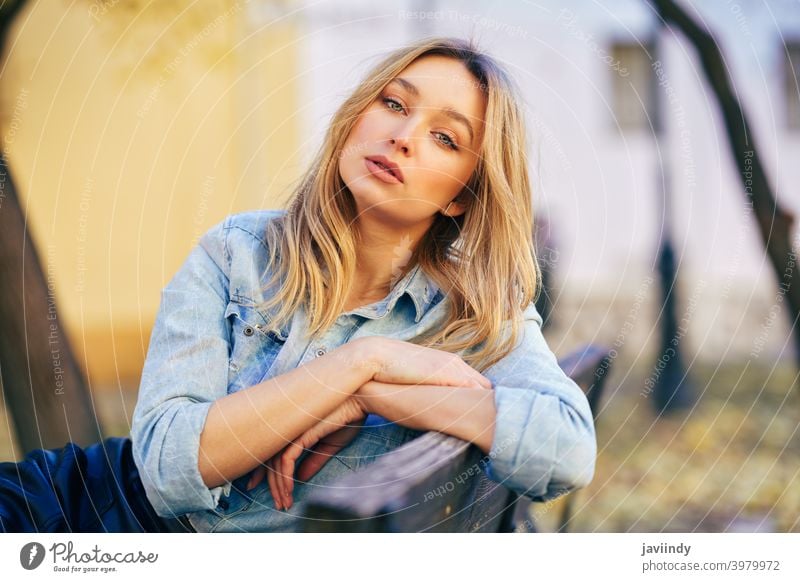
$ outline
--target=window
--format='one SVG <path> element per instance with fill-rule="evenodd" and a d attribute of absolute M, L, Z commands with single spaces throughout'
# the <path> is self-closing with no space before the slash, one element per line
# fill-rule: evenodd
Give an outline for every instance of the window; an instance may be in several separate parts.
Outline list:
<path fill-rule="evenodd" d="M 656 124 L 653 115 L 655 109 L 654 104 L 655 94 L 653 69 L 651 65 L 651 59 L 645 47 L 637 43 L 614 43 L 611 48 L 611 62 L 616 65 L 609 68 L 612 76 L 612 102 L 614 117 L 614 123 L 624 130 L 637 130 L 642 129 L 649 130 L 651 123 Z"/>

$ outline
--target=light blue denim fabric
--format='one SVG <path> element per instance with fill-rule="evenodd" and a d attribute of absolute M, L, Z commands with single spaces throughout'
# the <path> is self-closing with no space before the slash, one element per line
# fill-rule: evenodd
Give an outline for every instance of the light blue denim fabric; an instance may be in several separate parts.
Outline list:
<path fill-rule="evenodd" d="M 332 486 L 336 479 L 422 434 L 371 415 L 361 433 L 308 482 L 296 484 L 293 507 L 287 512 L 275 511 L 266 480 L 250 492 L 245 491 L 248 475 L 219 487 L 207 488 L 198 471 L 199 438 L 209 409 L 214 400 L 284 373 L 357 337 L 384 336 L 406 341 L 445 321 L 449 300 L 418 266 L 409 271 L 383 300 L 342 314 L 328 332 L 311 343 L 304 339 L 305 313 L 301 308 L 282 330 L 270 327 L 271 313 L 262 308 L 267 252 L 263 235 L 266 222 L 281 215 L 284 211 L 255 211 L 232 215 L 206 233 L 164 290 L 144 367 L 131 433 L 134 456 L 149 500 L 162 517 L 185 515 L 198 531 L 291 531 L 297 528 L 303 500 L 316 487 Z M 513 352 L 483 373 L 493 382 L 497 412 L 494 440 L 486 468 L 488 477 L 536 500 L 547 500 L 586 484 L 593 478 L 596 450 L 595 431 L 588 402 L 580 388 L 564 374 L 541 334 L 541 318 L 532 303 L 525 311 L 524 334 Z"/>

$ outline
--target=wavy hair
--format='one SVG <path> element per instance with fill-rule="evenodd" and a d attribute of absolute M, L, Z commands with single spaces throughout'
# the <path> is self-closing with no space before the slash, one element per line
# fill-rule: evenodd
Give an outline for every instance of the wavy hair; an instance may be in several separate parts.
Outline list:
<path fill-rule="evenodd" d="M 407 267 L 418 265 L 442 290 L 446 289 L 451 308 L 443 325 L 411 341 L 415 343 L 455 353 L 481 372 L 507 355 L 519 339 L 523 311 L 539 294 L 541 279 L 533 239 L 533 210 L 527 164 L 524 120 L 518 104 L 517 89 L 503 69 L 490 57 L 479 51 L 471 41 L 451 38 L 431 38 L 393 52 L 375 66 L 334 115 L 319 152 L 297 186 L 284 216 L 269 222 L 265 233 L 270 256 L 266 270 L 273 273 L 265 287 L 278 286 L 263 304 L 270 310 L 277 308 L 273 317 L 274 327 L 284 326 L 302 304 L 308 313 L 308 336 L 313 337 L 327 330 L 343 311 L 356 270 L 357 235 L 350 227 L 356 217 L 355 204 L 339 174 L 338 165 L 345 142 L 360 115 L 379 96 L 385 85 L 412 63 L 425 56 L 438 55 L 458 60 L 469 70 L 486 99 L 485 128 L 476 168 L 458 199 L 467 205 L 466 212 L 456 218 L 438 214 L 430 228 L 417 244 Z"/>

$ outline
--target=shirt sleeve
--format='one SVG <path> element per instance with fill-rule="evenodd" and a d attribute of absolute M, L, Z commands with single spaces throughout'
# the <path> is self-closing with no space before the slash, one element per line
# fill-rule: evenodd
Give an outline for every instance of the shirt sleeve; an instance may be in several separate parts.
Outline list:
<path fill-rule="evenodd" d="M 580 387 L 564 373 L 542 335 L 541 328 L 542 319 L 532 303 L 524 312 L 524 327 L 521 340 L 512 352 L 484 372 L 493 383 L 496 409 L 495 433 L 486 469 L 490 478 L 535 501 L 547 501 L 589 483 L 593 477 L 597 449 L 594 423 L 587 399 Z"/>
<path fill-rule="evenodd" d="M 162 292 L 160 305 L 145 362 L 131 430 L 133 453 L 148 499 L 159 515 L 169 517 L 216 507 L 222 494 L 230 494 L 230 483 L 209 489 L 202 480 L 198 465 L 200 435 L 212 403 L 227 394 L 228 369 L 230 346 L 230 329 L 225 315 L 229 294 L 229 266 L 223 221 L 206 233 Z"/>

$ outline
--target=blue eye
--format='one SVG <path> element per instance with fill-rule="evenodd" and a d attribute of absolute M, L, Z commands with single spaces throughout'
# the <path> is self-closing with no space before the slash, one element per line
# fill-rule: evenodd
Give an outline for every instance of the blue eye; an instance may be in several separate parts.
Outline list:
<path fill-rule="evenodd" d="M 444 133 L 440 132 L 435 132 L 435 135 L 439 136 L 443 139 L 438 139 L 441 144 L 450 148 L 453 150 L 457 150 L 458 148 L 456 144 L 450 136 Z"/>
<path fill-rule="evenodd" d="M 391 98 L 382 98 L 382 101 L 386 104 L 388 108 L 394 111 L 400 112 L 404 111 L 403 106 L 397 101 Z M 393 107 L 394 104 L 398 108 Z"/>

